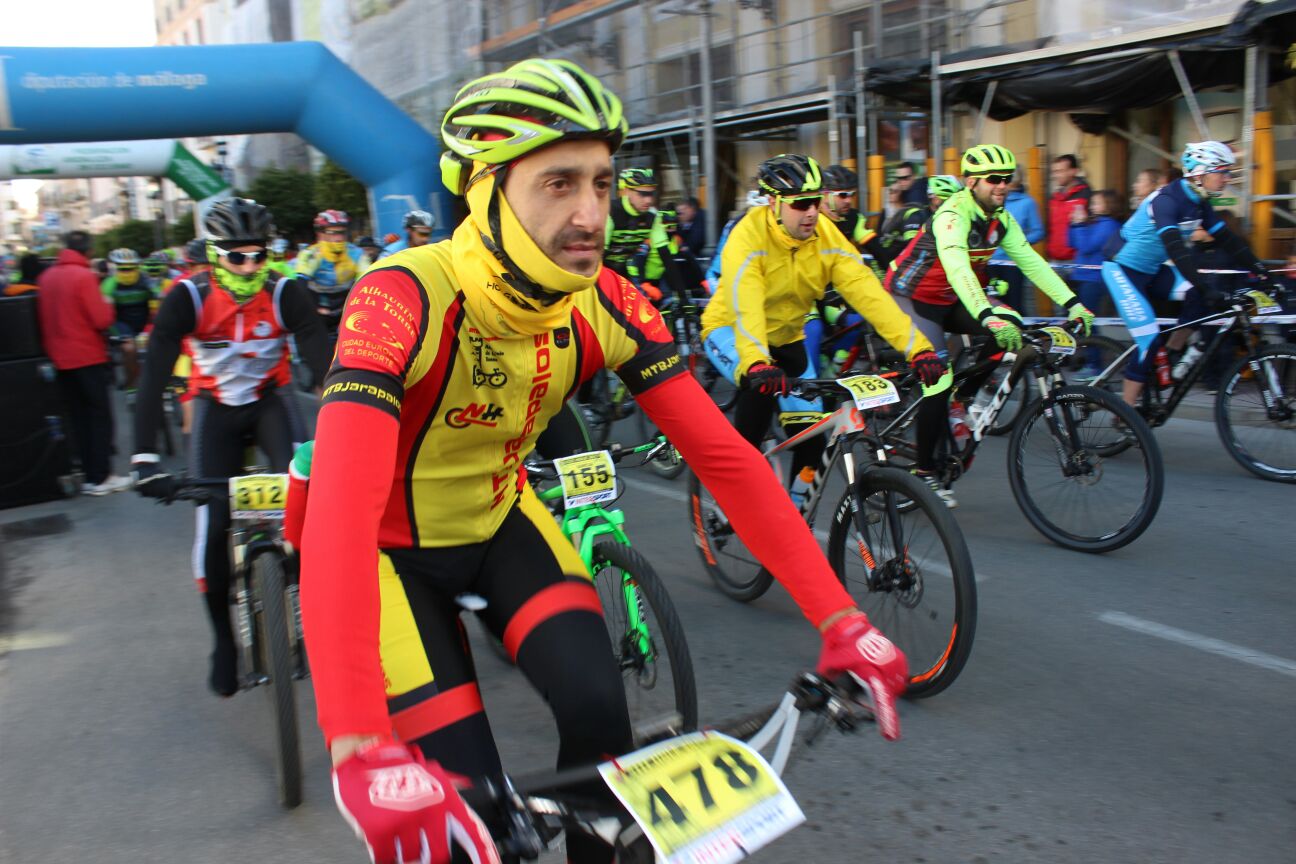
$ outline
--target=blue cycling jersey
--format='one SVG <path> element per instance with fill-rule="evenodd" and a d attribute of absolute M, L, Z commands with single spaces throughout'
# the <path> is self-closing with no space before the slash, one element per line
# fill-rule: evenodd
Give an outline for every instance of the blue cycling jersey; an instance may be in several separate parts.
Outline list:
<path fill-rule="evenodd" d="M 380 259 L 391 255 L 408 248 L 408 243 L 406 239 L 400 239 L 384 246 L 379 256 Z"/>
<path fill-rule="evenodd" d="M 1181 179 L 1165 186 L 1148 196 L 1121 229 L 1120 234 L 1125 243 L 1113 260 L 1125 267 L 1144 273 L 1155 273 L 1167 258 L 1167 250 L 1161 236 L 1167 230 L 1178 230 L 1186 241 L 1197 228 L 1203 228 L 1212 235 L 1218 232 L 1224 225 L 1209 203 L 1195 192 L 1186 180 Z"/>

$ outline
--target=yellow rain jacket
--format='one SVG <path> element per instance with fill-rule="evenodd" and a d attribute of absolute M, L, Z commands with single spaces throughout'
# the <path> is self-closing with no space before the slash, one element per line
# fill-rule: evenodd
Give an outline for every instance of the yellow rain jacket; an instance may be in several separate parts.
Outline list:
<path fill-rule="evenodd" d="M 861 259 L 858 252 L 827 215 L 820 214 L 815 233 L 805 241 L 794 240 L 778 223 L 771 207 L 752 208 L 732 229 L 722 253 L 720 282 L 702 317 L 704 338 L 719 327 L 732 326 L 739 357 L 738 369 L 740 378 L 755 362 L 771 362 L 770 348 L 803 340 L 805 316 L 823 296 L 829 284 L 893 346 L 908 359 L 932 347 Z"/>

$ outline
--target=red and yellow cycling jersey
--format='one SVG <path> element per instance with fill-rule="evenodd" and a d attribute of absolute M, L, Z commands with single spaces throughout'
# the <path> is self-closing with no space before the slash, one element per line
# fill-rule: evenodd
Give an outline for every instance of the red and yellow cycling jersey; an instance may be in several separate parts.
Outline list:
<path fill-rule="evenodd" d="M 604 268 L 593 289 L 577 292 L 566 326 L 535 334 L 503 334 L 492 322 L 477 320 L 456 279 L 450 241 L 399 252 L 366 273 L 353 288 L 342 316 L 335 363 L 322 397 L 325 406 L 334 401 L 358 402 L 379 408 L 400 420 L 400 434 L 390 492 L 380 526 L 379 544 L 384 548 L 453 546 L 482 541 L 493 536 L 525 482 L 521 463 L 548 422 L 581 383 L 603 368 L 616 369 L 633 393 L 684 371 L 670 334 L 650 302 L 622 277 Z"/>

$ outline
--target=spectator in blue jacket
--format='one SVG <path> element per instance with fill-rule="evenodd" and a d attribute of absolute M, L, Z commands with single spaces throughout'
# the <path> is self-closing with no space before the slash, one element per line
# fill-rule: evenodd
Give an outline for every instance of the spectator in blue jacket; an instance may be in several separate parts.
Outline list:
<path fill-rule="evenodd" d="M 1028 242 L 1033 244 L 1042 240 L 1045 235 L 1045 226 L 1036 203 L 1026 192 L 1022 183 L 1018 178 L 1011 186 L 1004 205 L 1020 226 Z M 1028 298 L 1024 290 L 1024 279 L 1018 267 L 1010 261 L 1007 255 L 1000 248 L 991 258 L 988 268 L 989 278 L 1003 280 L 1008 286 L 1004 298 L 1009 306 L 1025 314 Z"/>
<path fill-rule="evenodd" d="M 1103 263 L 1105 247 L 1119 231 L 1122 223 L 1119 198 L 1114 190 L 1106 189 L 1093 194 L 1091 198 L 1088 216 L 1077 212 L 1072 218 L 1068 233 L 1068 243 L 1076 252 L 1073 263 L 1078 266 L 1071 277 L 1082 303 L 1097 314 L 1105 314 L 1098 311 L 1110 305 L 1107 300 L 1107 293 L 1100 269 L 1085 269 Z"/>
<path fill-rule="evenodd" d="M 1072 263 L 1079 266 L 1071 274 L 1070 282 L 1084 305 L 1098 315 L 1111 314 L 1111 305 L 1100 269 L 1091 269 L 1095 265 L 1101 266 L 1105 258 L 1104 250 L 1120 230 L 1123 220 L 1120 198 L 1114 190 L 1106 189 L 1092 194 L 1089 203 L 1089 215 L 1075 213 L 1069 226 L 1067 244 L 1076 251 Z M 1092 349 L 1086 359 L 1081 375 L 1097 375 L 1100 358 L 1098 349 Z"/>

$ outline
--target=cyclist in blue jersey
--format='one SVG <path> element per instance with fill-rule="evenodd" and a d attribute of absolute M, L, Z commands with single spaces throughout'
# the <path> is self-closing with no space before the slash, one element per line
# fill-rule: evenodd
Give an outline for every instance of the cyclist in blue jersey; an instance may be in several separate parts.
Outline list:
<path fill-rule="evenodd" d="M 386 245 L 378 257 L 385 257 L 408 248 L 423 246 L 429 243 L 435 222 L 434 216 L 430 212 L 423 210 L 411 210 L 405 214 L 403 221 L 403 227 L 406 233 L 405 238 L 397 240 Z"/>
<path fill-rule="evenodd" d="M 301 252 L 293 263 L 298 276 L 306 279 L 331 341 L 335 341 L 341 312 L 349 290 L 357 278 L 372 262 L 359 247 L 348 242 L 349 217 L 345 211 L 327 210 L 319 213 L 314 221 L 317 242 Z"/>
<path fill-rule="evenodd" d="M 1176 272 L 1193 285 L 1185 298 L 1180 323 L 1204 316 L 1220 299 L 1219 292 L 1198 270 L 1188 239 L 1198 227 L 1211 234 L 1218 248 L 1266 282 L 1272 281 L 1267 269 L 1241 238 L 1232 232 L 1212 208 L 1209 199 L 1220 197 L 1236 164 L 1236 158 L 1227 144 L 1214 141 L 1187 144 L 1182 159 L 1183 177 L 1149 194 L 1119 232 L 1125 243 L 1113 258 L 1133 287 L 1149 299 L 1166 300 L 1179 279 Z M 1151 349 L 1141 358 L 1133 354 L 1124 375 L 1123 398 L 1129 405 L 1137 404 L 1156 354 Z M 1167 254 L 1173 266 L 1166 263 Z"/>

